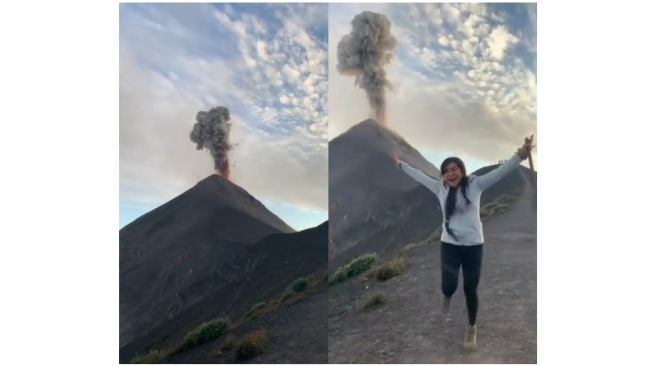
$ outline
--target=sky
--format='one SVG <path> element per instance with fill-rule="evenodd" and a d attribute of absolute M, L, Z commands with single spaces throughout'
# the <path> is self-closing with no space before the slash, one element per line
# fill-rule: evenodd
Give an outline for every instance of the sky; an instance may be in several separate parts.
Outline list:
<path fill-rule="evenodd" d="M 297 230 L 315 226 L 327 220 L 327 150 L 328 138 L 327 115 L 327 4 L 128 4 L 122 3 L 120 10 L 120 227 L 187 190 L 200 180 L 214 173 L 212 160 L 207 150 L 198 150 L 188 137 L 197 113 L 220 105 L 229 108 L 231 115 L 231 179 L 260 200 L 272 211 Z"/>
<path fill-rule="evenodd" d="M 295 229 L 314 227 L 327 219 L 328 141 L 372 115 L 364 91 L 354 85 L 354 78 L 337 73 L 337 42 L 351 30 L 350 20 L 364 9 L 386 14 L 398 43 L 386 71 L 393 88 L 387 92 L 388 123 L 437 167 L 446 156 L 460 156 L 466 163 L 468 172 L 509 157 L 527 136 L 536 131 L 536 4 L 340 4 L 120 4 L 120 227 L 192 187 L 197 182 L 215 171 L 208 151 L 198 151 L 188 137 L 198 111 L 221 105 L 230 108 L 232 125 L 231 140 L 235 146 L 230 155 L 233 181 L 242 186 Z M 537 151 L 533 154 L 537 168 Z"/>
<path fill-rule="evenodd" d="M 399 133 L 437 167 L 446 156 L 458 156 L 465 161 L 468 172 L 510 157 L 523 142 L 524 137 L 536 134 L 536 47 L 536 4 L 435 4 L 431 3 L 407 4 L 329 4 L 329 71 L 328 88 L 329 138 L 333 139 L 360 121 L 373 116 L 368 105 L 365 92 L 354 84 L 354 78 L 337 72 L 337 45 L 340 39 L 351 31 L 351 22 L 355 15 L 365 10 L 384 14 L 391 22 L 391 32 L 397 41 L 392 60 L 386 67 L 387 76 L 393 88 L 386 92 L 388 126 Z M 533 152 L 534 165 L 537 170 L 537 146 Z"/>

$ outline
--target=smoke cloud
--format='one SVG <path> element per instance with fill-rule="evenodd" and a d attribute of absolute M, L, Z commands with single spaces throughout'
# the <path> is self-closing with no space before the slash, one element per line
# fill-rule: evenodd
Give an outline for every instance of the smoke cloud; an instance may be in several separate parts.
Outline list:
<path fill-rule="evenodd" d="M 337 69 L 342 74 L 355 76 L 355 83 L 366 91 L 371 106 L 376 113 L 376 119 L 380 124 L 386 125 L 386 111 L 385 88 L 391 86 L 386 77 L 384 66 L 390 62 L 392 57 L 391 51 L 396 45 L 396 40 L 390 33 L 391 24 L 385 15 L 368 11 L 364 11 L 353 18 L 352 23 L 352 31 L 343 37 L 338 44 L 337 51 L 338 60 Z"/>
<path fill-rule="evenodd" d="M 197 149 L 207 148 L 210 152 L 214 160 L 216 170 L 225 178 L 229 180 L 230 172 L 228 152 L 232 147 L 229 142 L 229 136 L 231 125 L 229 122 L 230 118 L 230 111 L 225 107 L 219 106 L 209 110 L 208 112 L 203 111 L 197 112 L 196 121 L 190 134 L 191 141 L 197 144 Z"/>

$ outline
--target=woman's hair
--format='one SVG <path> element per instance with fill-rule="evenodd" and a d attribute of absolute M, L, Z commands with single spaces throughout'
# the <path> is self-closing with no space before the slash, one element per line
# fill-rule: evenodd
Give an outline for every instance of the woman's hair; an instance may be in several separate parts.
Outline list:
<path fill-rule="evenodd" d="M 467 175 L 465 166 L 462 160 L 456 157 L 449 157 L 442 162 L 440 169 L 443 178 L 447 167 L 451 162 L 457 165 L 461 172 L 462 176 L 460 183 L 457 188 L 450 187 L 447 197 L 445 207 L 445 227 L 449 235 L 458 240 L 452 231 L 449 226 L 449 219 L 454 213 L 456 205 L 456 195 L 458 188 L 461 188 L 463 196 L 468 204 L 472 203 L 467 196 L 467 191 L 469 180 Z"/>

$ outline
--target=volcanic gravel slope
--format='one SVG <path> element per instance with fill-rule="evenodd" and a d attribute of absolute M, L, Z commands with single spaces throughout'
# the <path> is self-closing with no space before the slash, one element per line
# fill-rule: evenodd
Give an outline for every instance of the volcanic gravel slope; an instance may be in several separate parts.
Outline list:
<path fill-rule="evenodd" d="M 401 171 L 394 162 L 392 156 L 396 151 L 401 159 L 435 177 L 439 177 L 439 171 L 399 135 L 372 120 L 365 120 L 329 142 L 329 219 L 330 223 L 329 246 L 329 254 L 330 266 L 337 267 L 361 254 L 372 251 L 380 255 L 396 250 L 401 241 L 423 239 L 441 224 L 441 215 L 437 201 L 432 193 Z"/>
<path fill-rule="evenodd" d="M 462 345 L 467 321 L 461 275 L 457 291 L 453 298 L 449 315 L 445 316 L 439 310 L 440 298 L 440 241 L 435 240 L 409 251 L 405 256 L 407 267 L 404 273 L 385 282 L 378 282 L 363 275 L 329 287 L 329 362 L 334 363 L 537 363 L 536 316 L 537 311 L 536 280 L 537 266 L 536 253 L 536 196 L 535 175 L 523 166 L 493 187 L 495 196 L 518 188 L 519 196 L 508 212 L 488 218 L 484 225 L 485 237 L 482 280 L 479 287 L 478 348 L 475 352 L 464 352 Z M 387 303 L 375 309 L 364 311 L 358 310 L 366 296 L 379 292 L 385 293 Z"/>

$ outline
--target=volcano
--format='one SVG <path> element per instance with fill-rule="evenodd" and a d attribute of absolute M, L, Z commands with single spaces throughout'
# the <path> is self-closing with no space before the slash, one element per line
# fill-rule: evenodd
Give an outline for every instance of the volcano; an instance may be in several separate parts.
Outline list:
<path fill-rule="evenodd" d="M 371 118 L 356 125 L 329 143 L 329 214 L 330 222 L 329 245 L 329 255 L 330 265 L 337 265 L 361 254 L 372 251 L 380 255 L 391 250 L 400 242 L 422 238 L 433 232 L 442 220 L 439 210 L 432 209 L 439 203 L 434 195 L 398 169 L 392 158 L 395 151 L 406 162 L 432 176 L 439 177 L 440 172 L 415 149 L 396 133 L 382 126 Z"/>
<path fill-rule="evenodd" d="M 296 232 L 244 189 L 218 175 L 211 175 L 177 197 L 135 220 L 120 231 L 120 360 L 125 362 L 153 345 L 160 346 L 183 337 L 187 331 L 199 322 L 222 316 L 238 317 L 245 313 L 254 303 L 281 291 L 294 279 L 315 273 L 327 268 L 327 241 L 328 227 L 326 223 L 312 229 Z M 324 319 L 326 329 L 326 313 Z"/>

